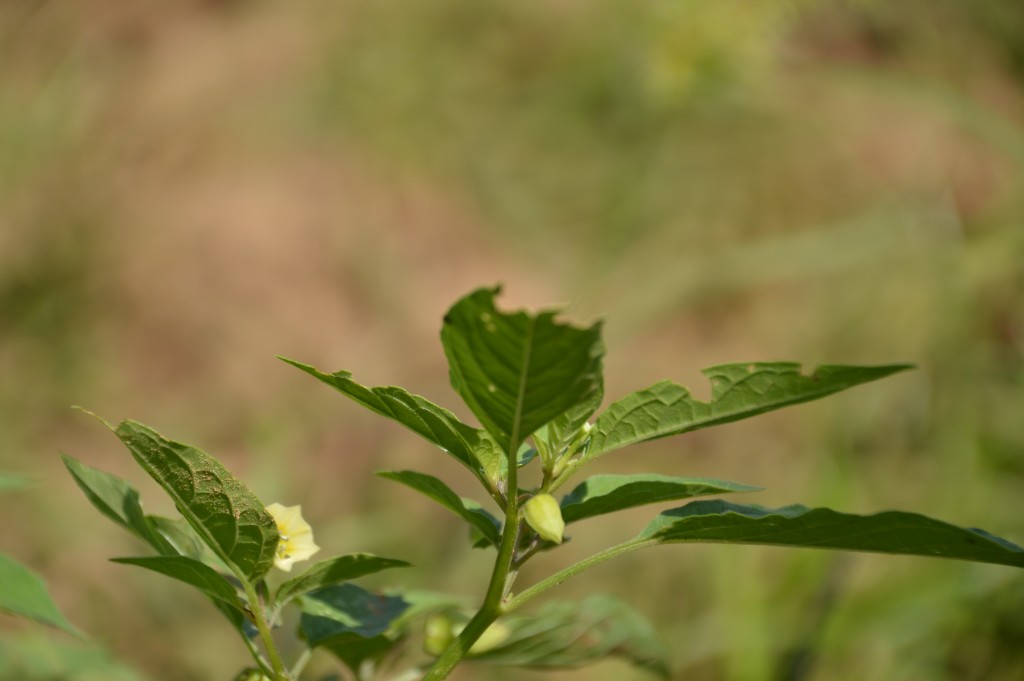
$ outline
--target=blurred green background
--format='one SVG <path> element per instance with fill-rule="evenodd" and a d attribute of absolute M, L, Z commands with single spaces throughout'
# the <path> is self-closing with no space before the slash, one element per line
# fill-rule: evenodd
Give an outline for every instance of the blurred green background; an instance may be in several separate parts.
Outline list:
<path fill-rule="evenodd" d="M 79 403 L 109 419 L 134 418 L 217 455 L 267 502 L 301 503 L 326 556 L 363 550 L 408 559 L 420 568 L 365 581 L 379 587 L 398 582 L 479 597 L 486 583 L 490 553 L 469 550 L 459 521 L 412 492 L 370 475 L 377 469 L 419 468 L 473 494 L 471 476 L 444 455 L 274 359 L 280 353 L 332 370 L 347 368 L 364 384 L 400 384 L 460 413 L 437 338 L 441 316 L 458 295 L 503 281 L 505 306 L 565 304 L 572 319 L 606 318 L 608 400 L 667 377 L 709 394 L 698 369 L 721 362 L 782 359 L 844 363 L 915 362 L 919 370 L 816 403 L 602 458 L 591 471 L 715 476 L 768 487 L 743 500 L 770 506 L 798 502 L 864 513 L 901 507 L 1024 542 L 1024 6 L 1017 0 L 747 0 L 624 1 L 337 0 L 21 1 L 0 4 L 0 469 L 33 476 L 33 487 L 1 497 L 2 550 L 43 574 L 68 617 L 93 638 L 87 645 L 0 617 L 0 679 L 230 679 L 247 653 L 203 598 L 161 577 L 105 561 L 143 549 L 89 507 L 60 464 L 60 450 L 137 483 L 151 513 L 174 510 L 109 432 L 68 406 Z M 1024 577 L 1009 568 L 907 558 L 708 546 L 667 547 L 614 561 L 563 587 L 556 599 L 607 590 L 649 616 L 664 634 L 676 678 L 692 681 L 1024 680 Z M 579 525 L 568 547 L 530 563 L 527 581 L 635 533 L 655 511 L 649 508 Z M 612 662 L 561 674 L 465 667 L 457 679 L 642 679 L 641 672 Z"/>

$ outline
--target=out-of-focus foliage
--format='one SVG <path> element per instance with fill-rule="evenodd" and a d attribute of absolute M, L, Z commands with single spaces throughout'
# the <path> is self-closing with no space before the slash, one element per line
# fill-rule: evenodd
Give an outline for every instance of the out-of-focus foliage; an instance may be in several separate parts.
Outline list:
<path fill-rule="evenodd" d="M 418 394 L 445 394 L 435 323 L 451 299 L 482 283 L 505 281 L 513 304 L 571 300 L 575 316 L 606 314 L 609 355 L 636 363 L 605 366 L 608 394 L 626 394 L 680 368 L 673 381 L 699 386 L 688 370 L 741 357 L 851 363 L 916 362 L 917 375 L 881 386 L 871 400 L 855 395 L 644 449 L 674 475 L 727 477 L 768 486 L 751 501 L 771 507 L 796 499 L 867 514 L 903 506 L 1024 540 L 1019 498 L 1024 474 L 1024 52 L 1024 11 L 1016 0 L 688 2 L 431 2 L 201 0 L 156 4 L 62 1 L 0 4 L 0 466 L 32 475 L 37 485 L 0 503 L 7 519 L 3 549 L 46 576 L 55 600 L 77 626 L 156 679 L 172 668 L 184 679 L 229 678 L 238 666 L 203 600 L 146 591 L 122 566 L 103 564 L 116 537 L 97 516 L 64 521 L 84 509 L 55 452 L 72 451 L 117 474 L 131 463 L 68 404 L 126 415 L 210 444 L 262 495 L 302 504 L 326 550 L 390 554 L 420 564 L 424 588 L 459 592 L 483 567 L 465 556 L 460 521 L 367 474 L 409 468 L 437 453 L 411 443 L 405 433 L 338 407 L 273 359 L 275 353 L 306 358 L 320 366 L 350 366 L 366 385 L 401 384 Z M 1021 665 L 1020 580 L 997 568 L 855 556 L 838 559 L 765 550 L 664 547 L 684 575 L 626 561 L 593 572 L 585 588 L 610 592 L 654 618 L 673 648 L 673 674 L 690 679 L 1012 679 Z M 632 537 L 647 515 L 607 522 L 607 533 Z M 610 665 L 585 671 L 585 678 L 631 678 L 625 668 Z"/>

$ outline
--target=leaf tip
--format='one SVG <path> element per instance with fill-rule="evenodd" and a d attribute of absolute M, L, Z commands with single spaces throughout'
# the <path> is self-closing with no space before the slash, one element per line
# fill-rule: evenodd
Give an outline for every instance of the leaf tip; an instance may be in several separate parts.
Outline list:
<path fill-rule="evenodd" d="M 71 405 L 71 409 L 92 417 L 99 421 L 112 431 L 116 431 L 116 427 L 102 417 L 91 411 L 79 405 Z"/>

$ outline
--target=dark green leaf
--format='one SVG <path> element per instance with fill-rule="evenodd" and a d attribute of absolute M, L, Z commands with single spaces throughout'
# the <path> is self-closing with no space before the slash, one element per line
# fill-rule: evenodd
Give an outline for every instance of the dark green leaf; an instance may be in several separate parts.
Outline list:
<path fill-rule="evenodd" d="M 366 387 L 352 380 L 350 372 L 344 371 L 328 374 L 308 365 L 282 357 L 283 361 L 317 378 L 368 409 L 393 420 L 415 432 L 451 455 L 486 483 L 486 476 L 474 453 L 479 441 L 479 430 L 461 422 L 450 412 L 417 395 L 412 394 L 399 387 L 388 386 L 378 387 Z"/>
<path fill-rule="evenodd" d="M 329 651 L 337 657 L 354 673 L 358 673 L 361 666 L 368 660 L 379 660 L 395 647 L 399 641 L 398 637 L 382 634 L 369 638 L 365 638 L 353 633 L 336 637 L 320 646 Z"/>
<path fill-rule="evenodd" d="M 497 546 L 500 541 L 500 523 L 475 502 L 471 500 L 461 498 L 442 481 L 432 476 L 412 471 L 385 471 L 377 473 L 382 477 L 407 485 L 434 500 L 466 521 L 481 534 L 488 543 Z"/>
<path fill-rule="evenodd" d="M 51 598 L 44 582 L 38 575 L 10 557 L 0 554 L 0 612 L 30 619 L 40 623 L 60 629 L 73 635 L 81 637 L 81 633 L 65 618 Z"/>
<path fill-rule="evenodd" d="M 477 290 L 457 302 L 445 316 L 441 337 L 449 365 L 452 385 L 505 453 L 514 452 L 536 430 L 581 402 L 585 402 L 602 390 L 600 323 L 584 329 L 554 322 L 556 313 L 548 311 L 533 316 L 524 312 L 502 313 L 495 308 L 494 299 L 500 288 Z"/>
<path fill-rule="evenodd" d="M 343 644 L 357 638 L 371 638 L 386 632 L 393 621 L 405 611 L 408 605 L 400 596 L 377 595 L 350 583 L 326 587 L 303 595 L 301 599 L 302 616 L 299 626 L 303 636 L 312 647 Z"/>
<path fill-rule="evenodd" d="M 1024 549 L 978 529 L 965 529 L 917 514 L 890 511 L 868 516 L 844 514 L 828 509 L 808 509 L 802 506 L 790 506 L 773 510 L 755 506 L 741 506 L 718 500 L 692 502 L 685 506 L 662 513 L 639 535 L 638 539 L 654 539 L 660 543 L 703 542 L 774 545 L 929 556 L 1024 567 Z"/>
<path fill-rule="evenodd" d="M 802 374 L 796 362 L 732 364 L 717 366 L 702 371 L 712 382 L 712 398 L 709 403 L 694 399 L 686 388 L 668 381 L 663 381 L 618 400 L 601 413 L 595 422 L 584 461 L 592 460 L 607 452 L 639 442 L 670 436 L 746 418 L 779 408 L 813 400 L 911 368 L 910 364 L 870 367 L 822 365 L 809 375 Z"/>
<path fill-rule="evenodd" d="M 163 555 L 173 555 L 177 552 L 160 533 L 156 532 L 142 510 L 138 491 L 127 481 L 86 465 L 70 456 L 62 455 L 63 462 L 77 484 L 95 508 L 110 519 L 147 543 Z"/>
<path fill-rule="evenodd" d="M 478 653 L 471 653 L 471 658 L 497 664 L 545 668 L 574 668 L 608 657 L 620 657 L 663 678 L 668 678 L 667 655 L 659 636 L 652 626 L 629 606 L 611 597 L 599 595 L 590 597 L 579 603 L 548 603 L 536 616 L 500 619 L 494 626 L 500 631 L 503 626 L 508 632 L 507 638 L 496 645 Z"/>
<path fill-rule="evenodd" d="M 727 493 L 756 491 L 762 488 L 730 482 L 703 478 L 672 477 L 653 474 L 631 475 L 599 475 L 588 478 L 562 499 L 561 508 L 564 521 L 568 523 L 591 517 L 651 503 Z"/>
<path fill-rule="evenodd" d="M 197 588 L 207 595 L 241 610 L 242 605 L 237 595 L 235 587 L 223 576 L 205 564 L 184 556 L 156 556 L 154 557 L 132 557 L 111 559 L 113 562 L 138 566 L 173 578 Z"/>
<path fill-rule="evenodd" d="M 391 568 L 409 566 L 410 564 L 404 561 L 380 557 L 363 553 L 343 556 L 315 563 L 299 575 L 281 584 L 276 593 L 275 602 L 280 606 L 295 597 L 314 590 Z"/>
<path fill-rule="evenodd" d="M 216 460 L 197 448 L 168 440 L 143 425 L 125 420 L 116 428 L 116 433 L 129 449 L 138 463 L 164 488 L 174 501 L 178 509 L 203 540 L 222 560 L 235 567 L 253 581 L 262 577 L 272 564 L 279 537 L 275 522 L 258 498 Z"/>

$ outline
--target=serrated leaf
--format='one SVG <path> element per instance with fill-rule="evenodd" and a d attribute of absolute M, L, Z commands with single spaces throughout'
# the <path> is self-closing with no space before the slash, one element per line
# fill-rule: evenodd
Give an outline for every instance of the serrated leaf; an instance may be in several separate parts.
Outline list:
<path fill-rule="evenodd" d="M 461 498 L 444 483 L 436 477 L 413 471 L 378 471 L 379 476 L 398 482 L 418 491 L 440 504 L 445 508 L 462 518 L 478 531 L 489 544 L 496 546 L 500 543 L 500 524 L 494 517 L 472 500 Z"/>
<path fill-rule="evenodd" d="M 811 509 L 801 506 L 792 506 L 776 509 L 737 505 L 718 500 L 692 502 L 685 506 L 662 513 L 643 530 L 637 540 L 655 540 L 660 543 L 697 542 L 773 545 L 927 556 L 1024 567 L 1024 549 L 978 529 L 965 529 L 917 514 L 891 511 L 867 516 L 846 514 L 823 508 Z"/>
<path fill-rule="evenodd" d="M 620 657 L 663 678 L 668 678 L 667 654 L 657 632 L 645 619 L 629 606 L 608 596 L 596 595 L 577 603 L 548 603 L 535 616 L 502 618 L 496 625 L 509 631 L 505 640 L 483 652 L 471 654 L 470 658 L 496 664 L 541 668 L 575 668 L 609 657 Z"/>
<path fill-rule="evenodd" d="M 142 510 L 139 493 L 135 487 L 125 480 L 91 467 L 69 456 L 62 454 L 62 460 L 75 481 L 90 502 L 98 511 L 142 540 L 164 555 L 175 555 L 175 549 L 160 533 L 156 532 Z"/>
<path fill-rule="evenodd" d="M 302 611 L 299 630 L 311 647 L 341 645 L 356 638 L 368 639 L 382 634 L 388 630 L 392 622 L 404 612 L 409 605 L 399 596 L 374 594 L 351 583 L 345 583 L 326 587 L 303 595 L 300 602 Z"/>
<path fill-rule="evenodd" d="M 548 311 L 532 315 L 522 311 L 511 313 L 498 312 L 493 301 L 500 288 L 478 289 L 457 302 L 445 316 L 441 339 L 449 363 L 451 383 L 504 453 L 515 452 L 526 438 L 539 428 L 578 404 L 591 398 L 602 386 L 601 360 L 603 353 L 600 324 L 582 328 L 555 322 L 556 312 Z"/>
<path fill-rule="evenodd" d="M 610 451 L 640 442 L 674 435 L 739 420 L 784 407 L 810 401 L 911 368 L 911 364 L 868 367 L 832 365 L 821 365 L 810 375 L 801 374 L 801 364 L 788 362 L 720 365 L 702 371 L 712 382 L 712 399 L 708 403 L 694 399 L 686 388 L 669 381 L 663 381 L 618 400 L 598 416 L 591 432 L 590 444 L 582 460 L 590 461 Z"/>
<path fill-rule="evenodd" d="M 564 522 L 569 523 L 591 517 L 647 504 L 695 497 L 728 493 L 757 491 L 762 488 L 736 483 L 705 478 L 673 477 L 654 474 L 637 474 L 633 475 L 597 475 L 584 481 L 563 498 L 560 505 Z"/>
<path fill-rule="evenodd" d="M 6 555 L 0 553 L 0 612 L 30 619 L 42 624 L 60 629 L 75 636 L 82 637 L 82 633 L 70 623 L 60 611 L 50 596 L 44 581 L 33 571 Z"/>
<path fill-rule="evenodd" d="M 295 597 L 314 590 L 392 568 L 411 566 L 406 561 L 378 557 L 370 554 L 362 553 L 343 556 L 315 563 L 299 575 L 281 584 L 276 593 L 274 601 L 280 606 Z"/>
<path fill-rule="evenodd" d="M 131 557 L 110 559 L 115 563 L 135 565 L 162 574 L 195 587 L 207 595 L 240 610 L 242 606 L 234 586 L 222 575 L 203 563 L 185 556 L 156 556 L 152 557 Z"/>
<path fill-rule="evenodd" d="M 144 425 L 124 420 L 115 431 L 143 469 L 167 491 L 184 517 L 208 546 L 224 561 L 252 580 L 260 579 L 272 565 L 279 537 L 275 522 L 258 498 L 214 458 L 196 448 L 168 440 Z"/>
<path fill-rule="evenodd" d="M 474 454 L 479 442 L 479 433 L 477 429 L 463 423 L 452 413 L 422 397 L 395 386 L 367 387 L 351 379 L 351 372 L 345 371 L 326 373 L 314 367 L 281 356 L 283 361 L 329 385 L 359 404 L 406 427 L 440 448 L 469 469 L 487 484 L 482 466 Z"/>

